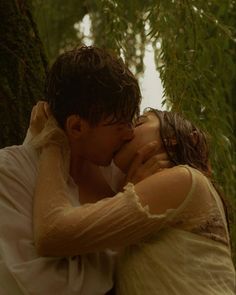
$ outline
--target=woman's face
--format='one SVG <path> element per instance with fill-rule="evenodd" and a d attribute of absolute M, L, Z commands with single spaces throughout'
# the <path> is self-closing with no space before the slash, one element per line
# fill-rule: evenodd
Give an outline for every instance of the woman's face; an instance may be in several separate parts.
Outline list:
<path fill-rule="evenodd" d="M 163 151 L 163 146 L 162 141 L 160 135 L 160 122 L 158 118 L 155 113 L 150 111 L 145 113 L 138 118 L 134 131 L 134 138 L 130 141 L 122 146 L 118 153 L 115 155 L 114 161 L 118 167 L 125 172 L 127 168 L 132 160 L 136 152 L 143 146 L 150 142 L 157 141 L 157 153 Z"/>

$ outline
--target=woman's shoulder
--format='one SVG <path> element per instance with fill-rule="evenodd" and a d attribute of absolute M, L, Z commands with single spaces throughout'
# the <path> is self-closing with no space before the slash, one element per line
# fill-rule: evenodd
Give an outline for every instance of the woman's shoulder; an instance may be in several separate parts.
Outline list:
<path fill-rule="evenodd" d="M 185 203 L 191 194 L 192 190 L 192 176 L 188 168 L 184 166 L 177 166 L 165 169 L 149 177 L 136 185 L 135 184 L 135 189 L 138 194 L 144 197 L 154 213 L 162 213 L 169 208 L 175 209 Z"/>
<path fill-rule="evenodd" d="M 210 179 L 201 171 L 188 165 L 178 165 L 171 168 L 166 169 L 166 174 L 170 176 L 168 177 L 176 177 L 182 182 L 187 183 L 191 182 L 192 186 L 194 185 L 194 186 L 200 183 L 204 184 L 211 183 Z"/>
<path fill-rule="evenodd" d="M 196 202 L 203 205 L 203 204 L 207 203 L 212 202 L 213 196 L 213 195 L 217 195 L 217 193 L 210 179 L 201 171 L 188 165 L 179 165 L 172 168 L 170 169 L 173 171 L 169 171 L 169 176 L 172 175 L 172 177 L 178 179 L 180 186 L 182 185 L 183 187 L 188 188 L 188 191 L 186 195 L 185 195 L 187 199 L 196 200 Z M 181 188 L 177 191 L 181 192 Z"/>
<path fill-rule="evenodd" d="M 194 172 L 192 171 L 191 167 L 190 167 L 186 165 L 178 165 L 173 167 L 165 169 L 156 174 L 156 179 L 160 178 L 167 179 L 165 180 L 169 183 L 178 184 L 178 183 L 188 185 L 186 186 L 191 186 L 193 175 Z"/>
<path fill-rule="evenodd" d="M 187 173 L 191 179 L 192 186 L 196 187 L 200 187 L 198 186 L 209 188 L 209 186 L 212 186 L 212 182 L 210 178 L 206 176 L 203 172 L 198 169 L 192 167 L 188 165 L 179 165 L 174 167 L 171 169 L 175 168 L 177 172 L 175 173 L 181 173 L 182 177 L 184 177 L 184 175 L 187 177 Z M 185 175 L 183 171 L 184 171 L 185 170 L 186 172 Z M 181 170 L 182 172 L 182 173 L 180 172 Z"/>

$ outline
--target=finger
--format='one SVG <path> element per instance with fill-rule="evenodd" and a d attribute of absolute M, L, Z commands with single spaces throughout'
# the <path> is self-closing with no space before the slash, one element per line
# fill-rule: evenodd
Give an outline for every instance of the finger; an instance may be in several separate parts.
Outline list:
<path fill-rule="evenodd" d="M 45 102 L 43 101 L 39 101 L 36 106 L 35 120 L 36 119 L 47 119 L 47 115 L 45 111 Z"/>
<path fill-rule="evenodd" d="M 31 120 L 33 120 L 35 118 L 39 105 L 41 102 L 42 101 L 37 102 L 33 107 L 31 113 Z"/>
<path fill-rule="evenodd" d="M 151 157 L 157 154 L 157 150 L 158 144 L 156 141 L 152 141 L 154 142 L 151 142 L 147 144 L 140 148 L 137 152 L 137 156 L 141 157 L 139 158 L 141 159 L 142 157 L 142 162 L 145 162 L 146 161 Z"/>
<path fill-rule="evenodd" d="M 159 158 L 156 156 L 154 156 L 144 163 L 139 165 L 133 173 L 133 176 L 132 174 L 128 175 L 127 180 L 128 181 L 130 181 L 134 183 L 140 182 L 142 180 L 154 174 L 164 170 L 165 169 L 173 167 L 173 163 L 167 160 L 164 160 L 160 161 L 155 159 Z"/>
<path fill-rule="evenodd" d="M 127 179 L 131 179 L 139 166 L 142 164 L 142 158 L 139 154 L 137 155 L 136 155 L 134 160 L 133 160 L 131 165 L 128 171 L 127 175 Z"/>
<path fill-rule="evenodd" d="M 161 153 L 156 154 L 156 160 L 159 161 L 165 160 L 169 160 L 169 157 L 167 153 L 165 152 Z"/>
<path fill-rule="evenodd" d="M 163 169 L 160 165 L 158 161 L 154 161 L 156 160 L 152 158 L 151 159 L 147 161 L 141 166 L 140 165 L 139 172 L 137 169 L 137 175 L 139 175 L 140 180 L 152 175 L 153 174 L 158 172 Z"/>
<path fill-rule="evenodd" d="M 39 101 L 33 108 L 31 114 L 29 129 L 32 135 L 35 135 L 40 133 L 45 126 L 45 125 L 48 120 L 47 113 L 46 115 L 45 108 L 45 101 Z"/>
<path fill-rule="evenodd" d="M 152 165 L 147 168 L 148 167 L 144 167 L 144 166 L 139 169 L 134 177 L 133 177 L 135 182 L 137 183 L 137 182 L 141 181 L 146 178 L 150 176 L 163 170 L 157 163 L 153 163 Z"/>
<path fill-rule="evenodd" d="M 44 110 L 46 114 L 47 118 L 48 118 L 52 115 L 49 104 L 46 102 L 44 104 Z"/>
<path fill-rule="evenodd" d="M 160 157 L 160 155 L 158 154 L 155 155 L 150 157 L 147 161 L 143 163 L 145 168 L 147 168 L 147 169 L 153 165 L 155 164 L 159 165 L 160 168 L 166 168 L 173 167 L 173 163 L 169 160 L 167 159 L 169 158 L 165 159 L 165 155 Z"/>
<path fill-rule="evenodd" d="M 175 166 L 174 163 L 168 160 L 162 160 L 164 161 L 159 161 L 158 164 L 161 169 L 163 169 L 170 168 Z"/>
<path fill-rule="evenodd" d="M 154 174 L 163 170 L 164 169 L 166 168 L 161 167 L 159 163 L 155 162 L 156 163 L 152 163 L 152 165 L 151 165 L 147 168 L 149 169 L 145 168 L 146 174 L 148 176 L 150 176 Z"/>
<path fill-rule="evenodd" d="M 34 105 L 32 109 L 30 119 L 30 123 L 32 123 L 32 122 L 35 117 L 37 109 L 36 107 L 38 106 Z"/>
<path fill-rule="evenodd" d="M 133 175 L 134 175 L 136 171 L 142 164 L 144 162 L 154 154 L 152 153 L 156 153 L 157 144 L 156 140 L 155 142 L 152 142 L 146 145 L 139 150 L 138 150 L 136 155 L 133 160 L 128 171 L 127 176 L 128 179 L 131 179 Z"/>
<path fill-rule="evenodd" d="M 147 161 L 147 160 L 155 155 L 157 151 L 157 142 L 155 141 L 147 144 L 141 148 L 137 151 L 132 164 L 130 165 L 133 165 L 135 169 L 137 167 L 135 166 L 142 164 L 142 163 Z"/>

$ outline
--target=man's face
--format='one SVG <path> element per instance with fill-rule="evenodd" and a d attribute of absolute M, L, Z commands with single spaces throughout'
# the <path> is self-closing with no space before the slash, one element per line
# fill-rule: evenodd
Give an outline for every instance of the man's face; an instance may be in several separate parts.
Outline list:
<path fill-rule="evenodd" d="M 134 135 L 132 127 L 127 123 L 118 122 L 113 124 L 109 123 L 111 118 L 108 117 L 107 119 L 103 120 L 95 126 L 91 126 L 88 122 L 84 122 L 84 127 L 79 139 L 79 156 L 84 159 L 88 160 L 97 165 L 104 166 L 109 165 L 116 152 L 120 149 L 123 144 L 132 139 Z"/>

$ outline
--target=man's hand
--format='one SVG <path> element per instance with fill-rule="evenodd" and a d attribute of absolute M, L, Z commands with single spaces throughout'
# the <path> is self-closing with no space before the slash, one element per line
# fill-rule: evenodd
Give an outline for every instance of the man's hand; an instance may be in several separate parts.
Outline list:
<path fill-rule="evenodd" d="M 139 150 L 138 150 L 136 155 L 129 168 L 126 179 L 126 183 L 131 181 L 134 185 L 135 184 L 148 177 L 164 169 L 172 167 L 173 165 L 168 158 L 168 157 L 167 153 L 158 153 L 158 155 L 156 149 L 157 143 L 155 142 L 151 142 L 146 145 Z"/>

